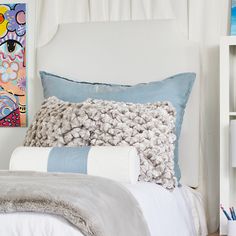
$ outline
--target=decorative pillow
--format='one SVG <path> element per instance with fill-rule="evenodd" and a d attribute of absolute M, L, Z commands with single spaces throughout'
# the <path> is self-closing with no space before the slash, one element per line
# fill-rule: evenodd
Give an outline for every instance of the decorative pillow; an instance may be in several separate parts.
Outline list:
<path fill-rule="evenodd" d="M 82 103 L 70 103 L 61 101 L 54 97 L 45 101 L 28 131 L 25 140 L 25 146 L 47 147 L 54 146 L 135 146 L 140 158 L 141 171 L 139 179 L 152 182 L 162 185 L 168 189 L 173 189 L 176 183 L 176 179 L 174 175 L 174 164 L 173 159 L 175 136 L 174 132 L 175 128 L 175 109 L 169 102 L 159 102 L 145 105 L 110 101 L 94 100 L 88 100 Z"/>
<path fill-rule="evenodd" d="M 144 103 L 153 103 L 159 101 L 170 101 L 176 110 L 176 133 L 177 139 L 175 145 L 175 175 L 179 181 L 180 180 L 181 174 L 178 162 L 178 140 L 180 135 L 183 118 L 185 109 L 196 75 L 195 73 L 184 73 L 173 76 L 161 81 L 152 82 L 144 84 L 139 84 L 132 86 L 97 83 L 82 82 L 78 82 L 44 72 L 40 72 L 45 98 L 55 96 L 64 101 L 75 102 L 82 102 L 89 98 L 127 102 L 146 104 Z"/>
<path fill-rule="evenodd" d="M 97 176 L 104 177 L 124 183 L 132 183 L 130 184 L 137 183 L 140 172 L 140 162 L 137 150 L 133 147 L 127 147 L 97 146 L 95 147 L 86 146 L 82 147 L 19 147 L 14 150 L 11 156 L 10 165 L 10 170 L 17 171 L 29 171 L 52 172 L 63 172 L 87 174 Z"/>

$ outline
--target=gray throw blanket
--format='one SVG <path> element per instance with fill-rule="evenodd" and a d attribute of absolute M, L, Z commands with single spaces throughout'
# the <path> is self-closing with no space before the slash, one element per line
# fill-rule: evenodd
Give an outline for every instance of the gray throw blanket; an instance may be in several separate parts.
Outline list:
<path fill-rule="evenodd" d="M 121 185 L 113 181 L 103 178 L 77 174 L 56 174 L 29 172 L 16 172 L 0 171 L 0 213 L 25 212 L 33 212 L 55 214 L 63 217 L 76 227 L 86 236 L 149 236 L 150 234 L 146 223 L 142 213 L 136 200 L 127 189 Z"/>

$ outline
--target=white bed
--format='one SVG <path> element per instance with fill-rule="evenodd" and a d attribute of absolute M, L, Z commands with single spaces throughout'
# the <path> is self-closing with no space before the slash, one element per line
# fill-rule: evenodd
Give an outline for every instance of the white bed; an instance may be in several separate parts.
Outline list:
<path fill-rule="evenodd" d="M 175 189 L 174 192 L 170 192 L 157 185 L 149 183 L 139 183 L 134 185 L 126 185 L 126 186 L 137 200 L 141 208 L 149 228 L 151 236 L 174 236 L 194 236 L 196 235 L 203 236 L 207 235 L 206 223 L 202 199 L 199 193 L 185 186 Z M 30 236 L 34 235 L 38 236 L 42 235 L 47 236 L 57 235 L 58 236 L 80 236 L 84 235 L 62 218 L 57 216 L 32 213 L 12 213 L 8 214 L 0 214 L 0 235 L 15 236 Z"/>
<path fill-rule="evenodd" d="M 133 84 L 161 80 L 176 74 L 186 72 L 195 72 L 197 76 L 187 107 L 181 132 L 179 152 L 182 177 L 181 182 L 195 188 L 199 186 L 200 166 L 200 147 L 199 120 L 200 116 L 199 107 L 200 102 L 199 51 L 198 45 L 181 36 L 178 31 L 175 21 L 169 20 L 159 20 L 157 21 L 119 22 L 113 23 L 91 23 L 81 24 L 77 23 L 60 25 L 58 31 L 53 39 L 46 45 L 38 49 L 37 56 L 38 71 L 42 70 L 76 80 L 83 81 L 98 82 L 120 84 Z M 42 101 L 41 80 L 38 78 L 34 94 L 39 106 Z"/>
<path fill-rule="evenodd" d="M 159 80 L 174 74 L 189 71 L 199 73 L 199 53 L 197 45 L 181 37 L 177 32 L 174 21 L 166 20 L 165 21 L 135 22 L 116 23 L 70 24 L 60 26 L 56 35 L 51 42 L 38 50 L 38 70 L 43 70 L 71 78 L 86 81 L 131 84 Z M 183 186 L 170 192 L 157 185 L 146 183 L 126 186 L 135 197 L 139 203 L 147 222 L 152 236 L 184 236 L 207 235 L 204 205 L 204 200 L 200 193 L 186 186 L 198 188 L 200 184 L 199 118 L 199 78 L 197 78 L 187 109 L 180 140 L 180 162 Z M 0 214 L 0 235 L 14 236 L 19 235 L 28 236 L 37 235 L 59 235 L 81 236 L 82 234 L 63 219 L 56 216 L 31 213 L 13 213 L 11 214 Z M 37 79 L 34 92 L 38 107 L 42 100 L 42 91 L 37 88 L 42 87 Z"/>

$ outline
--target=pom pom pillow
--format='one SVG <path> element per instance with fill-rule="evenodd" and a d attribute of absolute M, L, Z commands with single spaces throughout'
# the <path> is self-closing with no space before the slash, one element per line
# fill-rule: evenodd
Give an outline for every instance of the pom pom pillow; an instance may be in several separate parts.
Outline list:
<path fill-rule="evenodd" d="M 25 140 L 25 146 L 47 147 L 56 146 L 133 146 L 137 149 L 140 160 L 140 180 L 152 182 L 162 185 L 168 189 L 173 189 L 176 184 L 176 179 L 174 175 L 174 143 L 176 138 L 175 133 L 175 109 L 169 102 L 159 102 L 151 104 L 138 104 L 97 100 L 87 100 L 82 103 L 74 103 L 64 102 L 52 97 L 45 101 L 28 131 Z"/>

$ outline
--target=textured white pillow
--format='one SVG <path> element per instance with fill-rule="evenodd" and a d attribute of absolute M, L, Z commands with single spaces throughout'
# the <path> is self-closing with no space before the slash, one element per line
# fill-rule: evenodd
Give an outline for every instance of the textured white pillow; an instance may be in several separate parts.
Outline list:
<path fill-rule="evenodd" d="M 176 184 L 176 180 L 174 176 L 174 163 L 173 159 L 174 153 L 174 144 L 176 137 L 174 133 L 175 129 L 175 110 L 171 104 L 167 102 L 159 102 L 151 104 L 137 104 L 120 102 L 97 100 L 88 100 L 82 103 L 70 103 L 61 101 L 54 97 L 51 97 L 44 102 L 33 123 L 27 133 L 25 141 L 25 146 L 42 146 L 46 147 L 53 146 L 115 146 L 132 146 L 136 147 L 140 158 L 141 168 L 140 180 L 152 182 L 163 185 L 166 189 L 173 189 Z"/>

